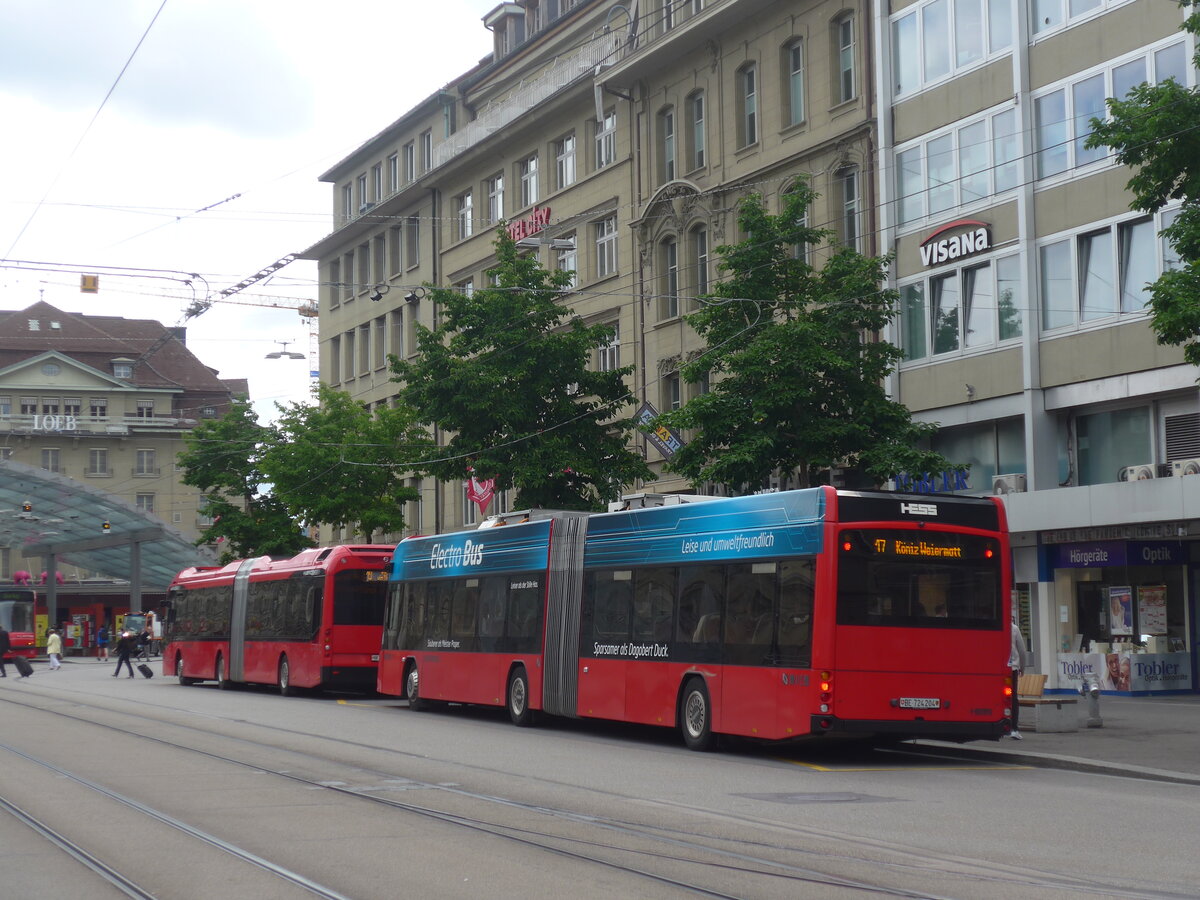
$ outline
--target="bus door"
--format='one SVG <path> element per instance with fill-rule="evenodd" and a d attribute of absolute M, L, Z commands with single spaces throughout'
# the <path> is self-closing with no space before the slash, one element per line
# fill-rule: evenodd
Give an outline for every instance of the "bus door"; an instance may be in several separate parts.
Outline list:
<path fill-rule="evenodd" d="M 245 680 L 245 648 L 246 618 L 250 573 L 257 559 L 247 559 L 240 564 L 234 578 L 230 631 L 229 659 L 227 663 L 227 677 L 233 681 L 240 682 Z"/>
<path fill-rule="evenodd" d="M 632 602 L 632 570 L 593 571 L 586 574 L 581 621 L 577 712 L 581 716 L 615 719 L 624 719 L 626 706 L 626 671 L 630 663 L 630 621 Z"/>
<path fill-rule="evenodd" d="M 721 706 L 714 712 L 722 731 L 770 738 L 775 736 L 780 685 L 779 672 L 771 666 L 778 613 L 778 564 L 775 560 L 730 566 L 723 629 L 724 664 L 722 668 L 720 699 L 711 698 Z"/>

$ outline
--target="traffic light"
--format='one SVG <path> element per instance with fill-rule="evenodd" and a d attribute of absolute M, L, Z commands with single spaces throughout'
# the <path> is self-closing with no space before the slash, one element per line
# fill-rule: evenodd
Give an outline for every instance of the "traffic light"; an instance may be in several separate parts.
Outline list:
<path fill-rule="evenodd" d="M 104 520 L 102 524 L 102 530 L 106 533 L 111 532 L 111 525 L 108 520 Z"/>
<path fill-rule="evenodd" d="M 25 513 L 30 513 L 33 508 L 31 502 L 25 501 L 22 505 L 22 511 Z"/>

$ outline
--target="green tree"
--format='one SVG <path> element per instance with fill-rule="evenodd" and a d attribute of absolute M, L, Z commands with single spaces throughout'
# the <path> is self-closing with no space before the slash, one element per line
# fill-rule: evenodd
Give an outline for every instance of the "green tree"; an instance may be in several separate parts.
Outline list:
<path fill-rule="evenodd" d="M 611 339 L 612 330 L 604 325 L 586 325 L 561 303 L 572 274 L 544 269 L 534 256 L 523 256 L 503 229 L 496 239 L 497 265 L 489 273 L 496 283 L 469 294 L 451 289 L 431 289 L 430 299 L 436 306 L 440 322 L 434 331 L 418 327 L 418 357 L 413 361 L 392 360 L 395 379 L 403 385 L 402 398 L 429 424 L 451 436 L 423 470 L 444 481 L 460 481 L 472 468 L 482 478 L 494 477 L 496 491 L 516 488 L 515 506 L 590 509 L 619 496 L 623 486 L 652 475 L 639 454 L 628 446 L 633 420 L 618 414 L 630 401 L 623 379 L 632 367 L 603 372 L 588 370 L 593 352 Z"/>
<path fill-rule="evenodd" d="M 802 487 L 813 483 L 821 469 L 836 465 L 857 466 L 877 484 L 901 472 L 920 473 L 957 468 L 935 453 L 918 449 L 937 427 L 912 421 L 909 410 L 887 397 L 882 382 L 902 357 L 901 349 L 872 337 L 898 314 L 897 293 L 880 289 L 889 261 L 842 248 L 817 271 L 797 249 L 827 241 L 830 233 L 803 225 L 804 215 L 815 194 L 803 184 L 786 194 L 780 215 L 768 215 L 759 196 L 749 196 L 738 209 L 742 242 L 716 248 L 725 277 L 687 320 L 707 344 L 704 350 L 680 369 L 688 383 L 708 382 L 710 389 L 655 421 L 696 433 L 669 463 L 669 468 L 696 482 L 713 481 L 738 491 L 763 485 L 774 473 L 797 473 Z"/>
<path fill-rule="evenodd" d="M 272 485 L 272 495 L 302 521 L 352 528 L 369 539 L 377 532 L 397 532 L 404 528 L 404 503 L 418 499 L 418 493 L 401 481 L 413 462 L 427 455 L 431 443 L 425 430 L 416 424 L 413 412 L 403 407 L 378 409 L 372 414 L 345 392 L 322 385 L 318 387 L 315 405 L 296 403 L 280 408 L 281 414 L 275 425 L 278 438 L 263 455 L 262 468 Z"/>
<path fill-rule="evenodd" d="M 1108 147 L 1116 151 L 1117 161 L 1135 170 L 1126 187 L 1135 195 L 1130 207 L 1148 213 L 1156 213 L 1173 200 L 1184 202 L 1173 222 L 1162 233 L 1180 260 L 1179 267 L 1166 271 L 1149 286 L 1151 325 L 1160 344 L 1182 346 L 1186 362 L 1200 366 L 1200 209 L 1195 202 L 1200 193 L 1200 92 L 1169 80 L 1156 84 L 1145 83 L 1132 89 L 1124 99 L 1108 99 L 1108 120 L 1091 119 L 1092 132 L 1085 144 L 1088 148 Z M 1200 5 L 1194 0 L 1181 0 L 1179 5 L 1190 12 L 1181 29 L 1200 36 Z M 1199 52 L 1193 62 L 1200 62 Z"/>
<path fill-rule="evenodd" d="M 272 428 L 260 424 L 248 399 L 236 399 L 229 412 L 221 418 L 201 422 L 185 439 L 186 449 L 178 455 L 178 464 L 184 469 L 183 482 L 204 491 L 205 513 L 213 518 L 213 523 L 196 543 L 218 543 L 222 562 L 266 554 L 290 555 L 312 545 L 282 503 L 265 489 L 268 481 L 262 467 L 262 455 L 277 439 Z"/>

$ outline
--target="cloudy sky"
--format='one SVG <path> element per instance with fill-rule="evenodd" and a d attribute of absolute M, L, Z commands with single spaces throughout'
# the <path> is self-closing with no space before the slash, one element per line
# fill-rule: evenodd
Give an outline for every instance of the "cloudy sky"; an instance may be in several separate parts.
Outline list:
<path fill-rule="evenodd" d="M 216 293 L 321 238 L 331 227 L 332 189 L 316 176 L 488 53 L 492 41 L 481 20 L 497 0 L 339 0 L 335 4 L 279 0 L 39 0 L 0 3 L 0 170 L 6 174 L 0 216 L 0 309 L 22 309 L 41 298 L 67 311 L 153 319 L 176 325 L 194 294 Z M 222 302 L 188 325 L 188 347 L 224 377 L 247 377 L 260 416 L 271 417 L 274 403 L 307 399 L 308 363 L 262 358 L 282 341 L 307 354 L 310 331 L 294 311 Z M 316 266 L 298 261 L 240 296 L 260 304 L 316 298 Z M 98 295 L 80 294 L 78 274 L 34 270 L 27 262 L 159 270 L 155 278 L 103 275 Z"/>

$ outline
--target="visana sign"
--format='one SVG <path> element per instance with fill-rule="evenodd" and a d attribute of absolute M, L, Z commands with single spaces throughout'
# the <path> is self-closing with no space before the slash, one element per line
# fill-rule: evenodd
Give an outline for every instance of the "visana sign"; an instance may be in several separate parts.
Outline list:
<path fill-rule="evenodd" d="M 929 236 L 920 246 L 922 264 L 927 267 L 989 250 L 991 246 L 989 226 L 985 223 L 974 220 L 958 220 L 942 227 Z M 961 229 L 969 229 L 949 237 L 939 237 L 947 232 Z"/>

